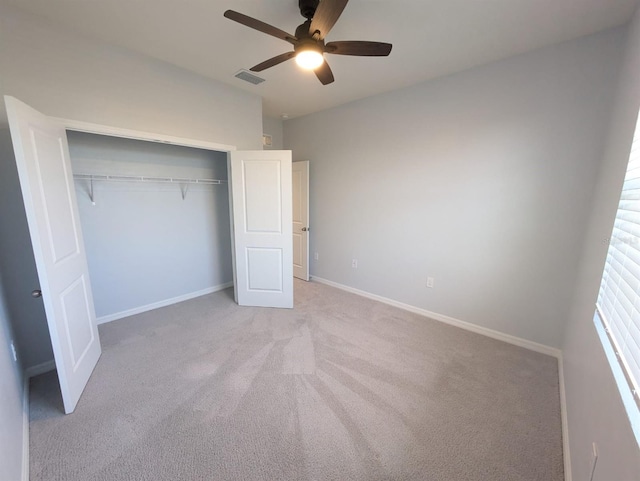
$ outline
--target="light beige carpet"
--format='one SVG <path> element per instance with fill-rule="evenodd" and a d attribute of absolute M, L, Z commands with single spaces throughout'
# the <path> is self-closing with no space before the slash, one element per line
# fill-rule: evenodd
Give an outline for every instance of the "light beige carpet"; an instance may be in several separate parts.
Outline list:
<path fill-rule="evenodd" d="M 30 467 L 32 481 L 303 480 L 559 481 L 563 479 L 560 408 L 556 359 L 474 334 L 323 285 L 296 281 L 295 290 L 296 307 L 292 310 L 237 307 L 228 290 L 100 326 L 103 354 L 74 414 L 64 416 L 55 372 L 31 380 Z"/>

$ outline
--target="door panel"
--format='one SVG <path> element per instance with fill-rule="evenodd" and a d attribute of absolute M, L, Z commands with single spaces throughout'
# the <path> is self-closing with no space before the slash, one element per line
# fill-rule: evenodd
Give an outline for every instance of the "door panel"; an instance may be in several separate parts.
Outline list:
<path fill-rule="evenodd" d="M 69 413 L 73 411 L 100 356 L 101 351 L 84 247 L 80 226 L 65 129 L 61 125 L 11 97 L 4 97 L 6 105 L 18 172 L 38 275 L 65 411 Z"/>
<path fill-rule="evenodd" d="M 283 253 L 281 248 L 246 248 L 247 260 L 247 269 L 248 287 L 249 291 L 269 291 L 277 293 L 282 293 L 283 287 L 282 277 L 283 267 Z"/>
<path fill-rule="evenodd" d="M 289 308 L 293 307 L 293 291 L 291 219 L 292 200 L 291 191 L 291 151 L 286 151 L 230 151 L 231 201 L 233 216 L 233 239 L 235 296 L 239 305 Z"/>
<path fill-rule="evenodd" d="M 35 175 L 43 203 L 43 209 L 42 213 L 48 232 L 47 238 L 51 251 L 54 264 L 62 261 L 70 256 L 77 255 L 79 250 L 77 230 L 74 221 L 72 203 L 68 181 L 69 173 L 64 162 L 63 146 L 60 138 L 33 125 L 31 129 L 31 146 L 35 155 L 34 159 Z"/>
<path fill-rule="evenodd" d="M 94 331 L 91 327 L 91 318 L 90 307 L 87 302 L 88 296 L 88 291 L 85 278 L 83 275 L 60 294 L 60 299 L 62 307 L 62 321 L 64 325 L 70 350 L 70 354 L 73 370 L 76 371 L 90 348 L 93 344 L 94 340 Z"/>
<path fill-rule="evenodd" d="M 264 161 L 256 160 L 243 163 L 243 188 L 245 200 L 246 232 L 251 233 L 269 233 L 282 234 L 281 206 L 282 202 L 281 194 L 282 186 L 280 175 L 280 161 Z"/>
<path fill-rule="evenodd" d="M 293 240 L 293 272 L 295 277 L 308 281 L 309 277 L 309 204 L 308 200 L 309 194 L 309 161 L 298 161 L 293 163 L 292 170 L 293 218 L 292 232 Z"/>

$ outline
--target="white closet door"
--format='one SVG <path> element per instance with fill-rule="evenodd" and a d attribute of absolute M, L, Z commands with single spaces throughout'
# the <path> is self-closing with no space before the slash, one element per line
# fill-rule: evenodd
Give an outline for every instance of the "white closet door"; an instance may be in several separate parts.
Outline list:
<path fill-rule="evenodd" d="M 5 97 L 6 106 L 22 192 L 40 285 L 33 293 L 38 296 L 40 290 L 46 314 L 65 411 L 69 413 L 73 411 L 101 354 L 101 350 L 87 265 L 76 200 L 65 128 L 61 125 L 12 97 Z"/>
<path fill-rule="evenodd" d="M 231 151 L 230 156 L 231 198 L 233 216 L 235 287 L 236 302 L 243 306 L 254 306 L 288 308 L 293 308 L 292 206 L 292 151 Z"/>

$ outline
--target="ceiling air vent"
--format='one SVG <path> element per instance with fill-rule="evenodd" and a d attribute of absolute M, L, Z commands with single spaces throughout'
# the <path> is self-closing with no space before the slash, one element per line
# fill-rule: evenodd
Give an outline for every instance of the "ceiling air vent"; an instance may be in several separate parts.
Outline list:
<path fill-rule="evenodd" d="M 246 70 L 240 70 L 239 72 L 235 74 L 235 77 L 239 79 L 243 80 L 252 84 L 257 85 L 265 81 L 265 79 L 259 77 L 253 74 Z"/>

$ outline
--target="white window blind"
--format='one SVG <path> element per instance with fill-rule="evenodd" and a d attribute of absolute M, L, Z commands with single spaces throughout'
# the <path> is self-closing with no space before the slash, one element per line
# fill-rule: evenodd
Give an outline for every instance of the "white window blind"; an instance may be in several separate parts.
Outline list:
<path fill-rule="evenodd" d="M 635 401 L 640 406 L 640 229 L 640 128 L 637 124 L 629 161 L 613 230 L 609 244 L 609 248 L 597 303 L 597 313 L 605 328 L 621 365 Z"/>

